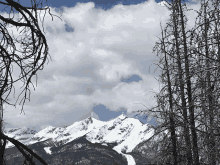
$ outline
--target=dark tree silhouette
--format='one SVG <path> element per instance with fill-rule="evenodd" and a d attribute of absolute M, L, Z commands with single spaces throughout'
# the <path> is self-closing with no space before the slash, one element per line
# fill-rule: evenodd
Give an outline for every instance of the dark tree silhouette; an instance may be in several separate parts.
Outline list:
<path fill-rule="evenodd" d="M 33 156 L 29 155 L 29 156 L 31 159 L 31 161 L 28 161 L 25 157 L 24 163 L 23 161 L 23 165 L 36 165 L 33 160 Z"/>
<path fill-rule="evenodd" d="M 180 0 L 172 0 L 171 4 L 168 1 L 166 7 L 171 11 L 170 17 L 170 21 L 164 31 L 161 29 L 162 33 L 162 37 L 159 42 L 157 42 L 153 50 L 154 53 L 157 49 L 157 56 L 159 57 L 159 61 L 156 65 L 161 69 L 160 77 L 159 81 L 163 84 L 163 86 L 159 93 L 156 95 L 157 101 L 157 106 L 151 109 L 147 110 L 151 112 L 152 110 L 158 114 L 156 117 L 162 118 L 163 122 L 157 127 L 155 127 L 155 130 L 160 129 L 166 130 L 170 133 L 170 137 L 164 137 L 165 140 L 163 141 L 164 149 L 160 149 L 155 159 L 157 163 L 162 164 L 170 163 L 175 165 L 180 164 L 186 164 L 191 165 L 193 162 L 192 155 L 191 142 L 190 137 L 188 115 L 189 105 L 188 94 L 191 89 L 186 92 L 187 86 L 187 69 L 189 69 L 188 65 L 184 65 L 189 57 L 184 54 L 186 54 L 185 49 L 181 49 L 181 45 L 185 39 L 185 25 L 187 21 L 184 14 L 185 9 L 183 5 Z M 181 143 L 184 139 L 185 144 Z M 165 144 L 170 143 L 170 146 Z"/>
<path fill-rule="evenodd" d="M 162 29 L 162 39 L 157 43 L 153 50 L 158 50 L 156 55 L 160 54 L 157 64 L 160 69 L 160 82 L 164 85 L 159 93 L 155 95 L 157 100 L 157 106 L 139 111 L 140 114 L 146 110 L 148 114 L 155 114 L 155 117 L 161 119 L 158 126 L 155 127 L 155 132 L 168 130 L 172 137 L 163 136 L 163 141 L 160 141 L 160 146 L 170 144 L 159 150 L 157 149 L 154 163 L 163 164 L 169 163 L 176 164 L 175 156 L 177 160 L 178 165 L 182 165 L 219 164 L 220 161 L 219 156 L 220 151 L 219 144 L 220 139 L 219 137 L 220 133 L 219 129 L 220 121 L 219 108 L 220 110 L 220 87 L 220 52 L 219 29 L 220 22 L 219 9 L 220 0 L 202 0 L 200 10 L 196 11 L 198 14 L 195 23 L 195 27 L 190 30 L 186 31 L 186 25 L 185 16 L 183 11 L 185 4 L 181 4 L 181 0 L 172 0 L 172 4 L 168 2 L 167 8 L 171 11 L 170 21 L 164 31 Z M 174 138 L 172 139 L 175 129 L 177 138 L 175 150 L 175 146 Z M 169 153 L 170 149 L 178 151 L 177 155 Z M 174 121 L 170 119 L 171 113 Z M 174 129 L 172 136 L 172 125 Z M 155 133 L 152 138 L 158 135 Z"/>
<path fill-rule="evenodd" d="M 19 104 L 23 101 L 21 112 L 22 114 L 24 104 L 27 98 L 30 102 L 30 91 L 29 87 L 30 83 L 34 86 L 31 80 L 34 75 L 36 76 L 36 82 L 37 80 L 37 70 L 43 70 L 44 64 L 48 56 L 48 47 L 46 39 L 44 35 L 40 29 L 38 23 L 37 10 L 45 10 L 49 9 L 49 13 L 52 17 L 53 14 L 50 13 L 50 7 L 42 8 L 37 8 L 40 3 L 36 3 L 36 0 L 31 0 L 32 4 L 32 7 L 25 7 L 21 5 L 13 0 L 5 0 L 7 3 L 0 1 L 0 5 L 4 5 L 11 8 L 9 18 L 6 18 L 0 15 L 0 33 L 2 34 L 2 38 L 0 42 L 0 113 L 1 111 L 0 118 L 0 164 L 3 164 L 4 153 L 5 149 L 6 141 L 9 141 L 14 144 L 25 157 L 28 161 L 32 161 L 30 156 L 32 156 L 39 160 L 42 164 L 46 165 L 47 163 L 41 158 L 27 147 L 18 141 L 5 135 L 4 135 L 2 127 L 3 117 L 3 105 L 8 104 L 16 107 L 16 104 L 21 94 L 25 94 Z M 9 103 L 7 99 L 11 91 L 14 86 L 13 84 L 18 81 L 22 81 L 24 87 L 22 91 L 18 97 L 15 104 Z M 17 29 L 23 27 L 22 33 L 26 35 L 19 41 L 11 35 L 9 33 L 7 29 L 8 25 L 16 26 Z M 21 72 L 18 79 L 14 79 L 12 75 L 13 69 L 13 64 L 19 67 Z M 14 15 L 14 9 L 23 16 L 19 20 L 15 20 Z M 15 43 L 19 43 L 23 49 L 23 52 L 16 49 Z M 24 150 L 28 151 L 31 154 L 25 154 Z M 13 10 L 13 16 L 11 19 L 10 15 Z M 18 55 L 17 52 L 19 52 L 23 55 Z M 42 0 L 41 1 L 41 7 L 42 7 Z M 28 96 L 28 91 L 29 93 L 29 99 Z"/>

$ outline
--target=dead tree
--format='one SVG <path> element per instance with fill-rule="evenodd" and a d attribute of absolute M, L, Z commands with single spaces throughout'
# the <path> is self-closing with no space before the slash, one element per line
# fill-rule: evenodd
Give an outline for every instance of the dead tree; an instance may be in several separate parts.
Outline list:
<path fill-rule="evenodd" d="M 1 5 L 5 5 L 7 7 L 11 7 L 10 15 L 15 10 L 21 14 L 22 18 L 18 20 L 10 17 L 6 18 L 0 15 L 0 33 L 3 35 L 0 44 L 0 111 L 1 109 L 0 121 L 4 120 L 3 119 L 3 105 L 6 104 L 11 105 L 15 107 L 20 95 L 24 93 L 24 96 L 19 104 L 23 101 L 21 112 L 23 111 L 23 106 L 27 98 L 30 102 L 30 91 L 29 87 L 30 83 L 34 86 L 31 80 L 34 75 L 36 76 L 36 82 L 37 80 L 37 70 L 43 70 L 44 64 L 48 56 L 48 47 L 46 39 L 44 35 L 40 29 L 38 23 L 37 10 L 45 10 L 49 9 L 50 16 L 51 15 L 49 6 L 46 8 L 37 8 L 38 5 L 35 0 L 31 0 L 32 4 L 32 7 L 25 7 L 21 5 L 13 0 L 6 0 L 6 3 L 1 1 L 0 2 Z M 31 160 L 30 157 L 22 150 L 24 149 L 30 153 L 34 157 L 39 160 L 42 164 L 46 165 L 47 163 L 41 158 L 27 147 L 18 141 L 5 135 L 2 130 L 2 126 L 0 124 L 0 164 L 3 164 L 3 160 L 6 142 L 7 140 L 14 144 L 25 157 L 27 160 Z M 15 82 L 19 81 L 22 80 L 24 84 L 24 87 L 17 100 L 15 104 L 12 104 L 7 101 L 7 99 L 13 87 Z M 19 28 L 23 27 L 23 34 L 27 34 L 19 41 L 11 35 L 9 33 L 7 29 L 8 24 Z M 12 75 L 12 65 L 16 65 L 20 68 L 21 72 L 18 79 L 14 79 Z M 16 49 L 15 42 L 19 43 L 23 47 L 23 51 L 19 51 Z M 18 54 L 17 51 L 23 54 L 21 55 Z M 28 91 L 29 93 L 29 99 L 28 96 Z M 8 50 L 9 45 L 10 49 Z"/>
<path fill-rule="evenodd" d="M 191 69 L 189 61 L 191 60 L 191 56 L 188 55 L 187 48 L 188 44 L 186 40 L 186 31 L 185 26 L 186 22 L 184 12 L 184 6 L 180 0 L 175 0 L 171 3 L 167 2 L 168 6 L 167 7 L 171 12 L 170 18 L 171 22 L 167 23 L 167 27 L 165 29 L 165 35 L 169 27 L 170 33 L 164 37 L 163 35 L 161 41 L 155 45 L 154 52 L 158 46 L 159 50 L 158 52 L 163 54 L 159 62 L 160 66 L 159 66 L 162 71 L 161 76 L 161 81 L 164 86 L 160 91 L 160 94 L 157 95 L 157 101 L 158 105 L 150 110 L 156 109 L 161 112 L 161 117 L 165 120 L 163 125 L 166 127 L 166 125 L 174 125 L 170 132 L 174 132 L 175 129 L 180 129 L 179 133 L 175 133 L 176 138 L 185 140 L 185 144 L 181 145 L 182 141 L 177 144 L 178 140 L 176 140 L 176 147 L 175 152 L 179 152 L 175 155 L 173 152 L 173 163 L 175 164 L 179 163 L 191 165 L 193 164 L 193 160 L 194 158 L 195 165 L 199 165 L 198 156 L 197 137 L 195 129 L 194 112 L 194 104 L 192 100 L 192 88 L 190 76 Z M 170 104 L 174 110 L 166 112 L 172 108 L 166 107 L 165 108 L 166 103 L 166 99 Z M 191 129 L 192 141 L 190 135 L 189 128 Z M 168 116 L 172 116 L 172 118 L 167 118 Z M 174 138 L 172 141 L 174 147 Z M 167 59 L 169 58 L 169 65 Z M 192 151 L 194 156 L 192 158 Z M 165 41 L 164 39 L 168 39 Z M 161 45 L 160 47 L 157 45 Z M 171 135 L 171 137 L 175 134 Z M 175 157 L 177 158 L 175 161 Z"/>
<path fill-rule="evenodd" d="M 199 159 L 198 148 L 198 144 L 197 135 L 195 127 L 195 114 L 194 109 L 195 109 L 193 100 L 192 95 L 192 82 L 190 73 L 191 71 L 190 65 L 191 65 L 189 58 L 187 40 L 186 35 L 186 31 L 184 21 L 184 16 L 181 0 L 178 0 L 179 9 L 180 13 L 181 25 L 181 29 L 183 42 L 184 54 L 185 75 L 188 100 L 189 114 L 190 119 L 189 120 L 192 137 L 192 142 L 193 158 L 193 162 L 195 165 L 199 165 Z"/>
<path fill-rule="evenodd" d="M 201 2 L 201 8 L 196 19 L 196 23 L 191 35 L 195 36 L 192 40 L 192 45 L 197 45 L 196 47 L 192 47 L 191 50 L 197 57 L 197 63 L 198 69 L 195 70 L 195 76 L 197 79 L 197 85 L 196 90 L 198 91 L 194 98 L 195 102 L 197 102 L 197 108 L 200 113 L 197 120 L 200 126 L 196 129 L 200 135 L 200 139 L 199 140 L 201 145 L 200 149 L 200 153 L 203 162 L 210 164 L 218 164 L 218 158 L 219 148 L 217 148 L 219 141 L 219 129 L 218 125 L 219 121 L 219 88 L 218 88 L 220 80 L 219 78 L 220 74 L 220 55 L 219 28 L 219 1 L 217 0 L 212 3 L 208 3 L 211 1 L 205 1 L 205 0 Z M 211 6 L 215 8 L 211 10 Z"/>
<path fill-rule="evenodd" d="M 180 134 L 176 132 L 176 137 L 179 139 L 184 139 L 185 144 L 181 146 L 178 142 L 183 142 L 177 139 L 176 149 L 178 152 L 178 164 L 199 165 L 200 163 L 215 164 L 219 164 L 219 153 L 220 119 L 219 111 L 220 105 L 220 51 L 220 36 L 219 31 L 220 19 L 219 0 L 209 1 L 203 1 L 201 4 L 201 9 L 198 13 L 197 19 L 201 19 L 199 23 L 196 22 L 195 27 L 188 31 L 185 30 L 186 25 L 185 16 L 183 11 L 185 5 L 179 0 L 175 0 L 171 3 L 167 2 L 168 6 L 166 7 L 172 12 L 170 20 L 171 20 L 165 30 L 165 37 L 162 36 L 161 42 L 156 44 L 159 48 L 159 52 L 164 55 L 159 57 L 158 67 L 162 70 L 161 75 L 163 87 L 156 96 L 157 100 L 157 106 L 146 110 L 139 111 L 155 114 L 155 117 L 160 119 L 160 125 L 155 128 L 157 129 L 162 128 L 166 129 L 171 123 L 169 119 L 169 115 L 172 111 L 168 105 L 170 96 L 172 96 L 172 101 L 173 117 L 179 120 L 175 120 L 174 128 L 181 128 Z M 167 163 L 161 159 L 163 158 L 167 161 L 167 156 L 164 152 L 160 152 L 157 163 L 162 164 Z M 209 7 L 207 2 L 213 2 L 208 4 L 214 8 L 212 9 Z M 168 27 L 172 27 L 169 34 Z M 169 75 L 167 74 L 167 70 L 169 70 Z"/>
<path fill-rule="evenodd" d="M 186 154 L 187 152 L 187 164 L 189 165 L 193 164 L 192 163 L 191 142 L 190 137 L 189 127 L 188 116 L 186 100 L 186 94 L 184 91 L 184 69 L 182 65 L 181 55 L 180 48 L 180 43 L 178 39 L 181 33 L 177 30 L 179 29 L 178 26 L 180 24 L 179 11 L 179 5 L 177 1 L 173 2 L 172 0 L 172 8 L 173 12 L 172 16 L 173 22 L 173 29 L 175 40 L 174 47 L 175 45 L 176 54 L 174 54 L 174 58 L 176 58 L 175 63 L 176 63 L 178 68 L 176 72 L 177 74 L 176 80 L 176 84 L 175 84 L 177 89 L 176 91 L 178 94 L 177 98 L 178 97 L 180 97 L 181 103 L 181 105 L 179 106 L 181 113 L 183 117 L 183 128 L 185 140 L 185 144 L 187 149 Z M 179 88 L 179 92 L 178 90 Z"/>
<path fill-rule="evenodd" d="M 167 23 L 168 24 L 165 30 L 166 32 L 169 27 L 171 30 L 168 36 L 173 36 L 175 39 L 167 39 L 166 43 L 163 39 L 169 37 L 162 37 L 162 41 L 159 43 L 155 43 L 154 52 L 160 43 L 164 46 L 159 47 L 159 52 L 165 53 L 160 59 L 160 65 L 162 59 L 167 64 L 159 68 L 162 69 L 167 68 L 168 64 L 166 58 L 166 52 L 171 60 L 169 66 L 170 74 L 172 74 L 172 81 L 175 82 L 171 85 L 170 83 L 168 86 L 173 89 L 167 90 L 169 94 L 173 95 L 173 116 L 176 116 L 175 129 L 183 127 L 183 133 L 179 133 L 178 138 L 182 139 L 183 136 L 185 141 L 185 146 L 181 146 L 177 144 L 177 149 L 179 153 L 178 163 L 182 162 L 181 163 L 190 165 L 193 163 L 192 161 L 191 142 L 189 128 L 188 114 L 187 109 L 189 109 L 186 101 L 187 93 L 183 90 L 187 87 L 183 84 L 187 84 L 187 80 L 185 75 L 186 73 L 186 66 L 182 64 L 184 64 L 185 60 L 182 60 L 186 57 L 183 55 L 185 50 L 181 50 L 179 38 L 183 38 L 182 21 L 184 25 L 187 21 L 181 19 L 180 6 L 179 1 L 176 0 L 171 3 L 168 2 L 169 6 L 166 7 L 171 11 L 171 19 L 170 17 L 171 22 Z M 186 148 L 186 156 L 181 153 L 183 149 L 182 147 Z M 168 79 L 168 75 L 162 73 L 161 77 Z M 163 80 L 162 83 L 171 82 L 171 80 Z M 170 45 L 173 47 L 166 51 L 166 47 L 169 47 Z M 186 157 L 187 161 L 183 160 L 179 157 Z M 162 99 L 163 99 L 161 95 L 157 95 Z M 166 101 L 162 101 L 163 105 Z M 169 96 L 164 95 L 165 98 Z M 178 111 L 180 115 L 178 115 Z M 183 10 L 182 13 L 183 16 Z"/>
<path fill-rule="evenodd" d="M 170 76 L 170 70 L 169 66 L 166 52 L 164 52 L 164 55 L 165 67 L 164 67 L 167 80 L 167 89 L 169 100 L 168 98 L 169 102 L 169 110 L 170 108 L 169 117 L 170 126 L 169 128 L 171 135 L 171 136 L 173 151 L 174 165 L 177 165 L 178 161 L 177 163 L 177 154 L 178 154 L 177 150 L 177 146 L 176 146 L 177 144 L 175 122 L 174 114 L 173 97 L 172 86 Z M 164 49 L 165 51 L 165 47 L 163 33 L 162 31 L 162 40 Z"/>

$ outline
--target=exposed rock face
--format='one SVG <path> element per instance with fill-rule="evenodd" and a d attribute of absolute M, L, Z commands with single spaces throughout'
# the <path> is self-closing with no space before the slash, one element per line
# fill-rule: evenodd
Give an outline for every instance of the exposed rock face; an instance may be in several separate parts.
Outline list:
<path fill-rule="evenodd" d="M 50 140 L 47 140 L 35 143 L 28 146 L 31 149 L 40 156 L 50 165 L 76 165 L 80 164 L 95 165 L 127 165 L 127 161 L 125 157 L 118 153 L 110 147 L 99 144 L 98 143 L 94 144 L 90 142 L 84 136 L 79 138 L 78 138 L 66 144 L 56 147 L 55 144 L 50 143 Z M 21 153 L 20 153 L 16 147 L 12 147 L 14 148 L 7 148 L 5 152 L 6 158 L 6 164 L 9 165 L 22 165 L 25 159 Z M 36 164 L 37 165 L 42 165 L 39 161 L 34 158 L 35 159 L 33 159 Z"/>

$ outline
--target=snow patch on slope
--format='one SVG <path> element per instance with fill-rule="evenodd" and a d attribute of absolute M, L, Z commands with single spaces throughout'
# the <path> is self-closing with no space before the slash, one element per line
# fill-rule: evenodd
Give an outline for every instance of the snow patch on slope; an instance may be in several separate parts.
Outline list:
<path fill-rule="evenodd" d="M 51 154 L 52 153 L 50 149 L 52 147 L 44 147 L 44 151 L 45 149 L 46 153 Z"/>
<path fill-rule="evenodd" d="M 136 163 L 134 159 L 131 155 L 122 153 L 120 149 L 117 149 L 113 148 L 115 151 L 125 156 L 127 160 L 128 164 L 129 165 L 136 165 Z"/>
<path fill-rule="evenodd" d="M 15 138 L 13 139 L 17 140 L 22 143 L 27 143 L 30 139 L 32 137 L 36 134 L 36 130 L 33 130 L 25 127 L 23 128 L 12 129 L 4 131 L 5 135 L 11 138 Z M 7 141 L 6 148 L 9 148 L 15 146 L 12 143 Z"/>

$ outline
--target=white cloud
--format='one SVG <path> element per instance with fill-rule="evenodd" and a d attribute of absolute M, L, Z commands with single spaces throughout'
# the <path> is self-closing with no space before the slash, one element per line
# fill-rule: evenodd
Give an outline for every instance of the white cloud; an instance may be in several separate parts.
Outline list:
<path fill-rule="evenodd" d="M 91 115 L 91 117 L 99 120 L 99 117 L 96 113 L 92 112 Z"/>
<path fill-rule="evenodd" d="M 43 24 L 52 60 L 45 64 L 44 70 L 38 72 L 38 84 L 36 90 L 31 90 L 31 102 L 26 101 L 24 108 L 25 114 L 20 115 L 21 106 L 13 107 L 7 106 L 4 118 L 11 126 L 20 127 L 24 126 L 41 128 L 50 125 L 56 126 L 63 125 L 69 125 L 78 120 L 90 111 L 95 103 L 103 104 L 112 111 L 116 111 L 121 107 L 127 108 L 129 113 L 141 109 L 146 109 L 143 105 L 135 103 L 142 103 L 148 106 L 152 106 L 155 102 L 152 97 L 153 91 L 158 91 L 158 84 L 154 78 L 148 72 L 148 67 L 152 64 L 151 59 L 155 58 L 156 54 L 152 54 L 152 49 L 160 34 L 160 20 L 164 28 L 169 18 L 169 12 L 166 8 L 159 5 L 153 1 L 150 0 L 140 4 L 127 6 L 119 4 L 108 10 L 96 9 L 94 2 L 84 3 L 79 3 L 74 7 L 64 7 L 63 12 L 61 17 L 63 21 L 53 15 L 53 21 L 48 12 L 45 16 Z M 136 74 L 142 77 L 143 81 L 128 83 L 120 82 L 121 77 L 127 77 L 133 74 Z M 195 12 L 190 11 L 188 15 L 189 21 L 188 27 L 193 27 L 195 18 Z M 14 101 L 17 97 L 22 83 L 17 83 L 16 88 L 16 96 L 13 100 L 13 91 L 10 98 Z M 75 32 L 65 32 L 65 23 L 73 28 Z M 14 31 L 15 37 L 19 35 L 16 28 L 7 28 Z M 60 16 L 55 10 L 55 8 L 51 8 L 51 13 Z M 195 9 L 199 10 L 199 5 L 192 5 Z M 41 21 L 44 16 L 43 11 L 40 15 Z M 41 22 L 39 27 L 43 30 Z M 18 74 L 19 69 L 14 74 Z M 35 78 L 33 82 L 35 85 Z"/>
<path fill-rule="evenodd" d="M 142 104 L 147 105 L 145 106 L 149 107 L 154 105 L 154 101 L 152 96 L 154 92 L 158 92 L 158 86 L 157 82 L 153 77 L 148 75 L 146 77 L 145 75 L 142 77 L 143 81 L 129 83 L 121 82 L 116 86 L 110 90 L 102 90 L 100 89 L 95 91 L 93 95 L 93 99 L 96 104 L 101 104 L 106 105 L 108 109 L 113 110 L 113 111 L 119 109 L 120 107 L 124 107 L 127 109 L 128 113 L 130 113 L 139 109 L 145 109 L 145 108 Z"/>

